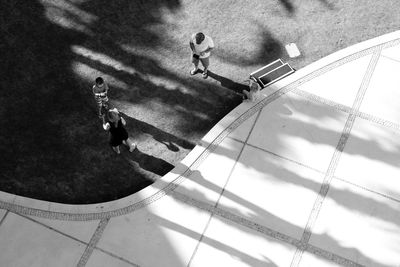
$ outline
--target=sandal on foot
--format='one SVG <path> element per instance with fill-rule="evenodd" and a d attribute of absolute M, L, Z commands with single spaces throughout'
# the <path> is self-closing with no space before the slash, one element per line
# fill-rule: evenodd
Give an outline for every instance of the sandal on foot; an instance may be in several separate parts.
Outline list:
<path fill-rule="evenodd" d="M 197 74 L 198 70 L 199 69 L 192 69 L 190 72 L 191 75 L 193 75 Z"/>
<path fill-rule="evenodd" d="M 203 79 L 207 79 L 208 75 L 208 74 L 207 70 L 205 73 L 204 71 L 202 75 Z"/>

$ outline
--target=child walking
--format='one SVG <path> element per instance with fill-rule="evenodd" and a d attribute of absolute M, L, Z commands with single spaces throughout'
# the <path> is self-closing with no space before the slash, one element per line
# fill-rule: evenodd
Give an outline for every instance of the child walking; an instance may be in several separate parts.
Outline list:
<path fill-rule="evenodd" d="M 109 131 L 110 137 L 109 143 L 114 151 L 118 154 L 120 154 L 120 150 L 119 146 L 122 144 L 126 145 L 131 153 L 136 147 L 136 145 L 131 138 L 129 138 L 128 134 L 125 128 L 126 123 L 125 119 L 121 117 L 118 110 L 115 108 L 107 111 L 108 122 L 106 122 L 104 114 L 102 117 L 103 121 L 103 129 Z"/>
<path fill-rule="evenodd" d="M 95 85 L 93 85 L 92 89 L 98 108 L 98 112 L 100 119 L 103 115 L 102 110 L 103 107 L 108 110 L 108 96 L 107 96 L 109 88 L 107 84 L 105 82 L 102 77 L 97 77 L 95 80 Z"/>

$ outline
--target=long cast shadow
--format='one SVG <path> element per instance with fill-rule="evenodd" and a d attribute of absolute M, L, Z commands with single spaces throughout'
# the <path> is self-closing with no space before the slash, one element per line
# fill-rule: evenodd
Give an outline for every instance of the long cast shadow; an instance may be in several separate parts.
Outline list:
<path fill-rule="evenodd" d="M 136 163 L 140 166 L 139 167 L 143 169 L 151 172 L 160 176 L 163 176 L 172 170 L 174 167 L 173 165 L 169 163 L 164 160 L 148 154 L 141 152 L 139 148 L 136 148 L 133 152 L 128 155 L 130 156 L 124 156 L 127 160 L 131 161 L 131 165 Z"/>
<path fill-rule="evenodd" d="M 284 233 L 290 233 L 303 232 L 303 228 L 293 224 L 248 201 L 234 194 L 226 188 L 224 190 L 223 196 L 241 205 L 246 209 L 253 211 L 254 212 L 243 214 L 241 211 L 234 207 L 226 205 L 221 202 L 218 203 L 218 208 L 224 211 L 237 215 L 253 222 L 255 222 L 265 226 L 278 225 L 284 230 Z M 176 199 L 195 206 L 202 209 L 211 210 L 215 207 L 214 204 L 209 204 L 197 199 L 207 199 L 203 192 L 197 189 L 185 189 L 182 191 L 179 187 L 173 191 L 170 195 Z M 356 248 L 352 247 L 345 247 L 332 237 L 326 234 L 319 234 L 313 233 L 313 238 L 319 240 L 323 240 L 324 244 L 330 244 L 329 248 L 333 251 L 339 251 L 344 249 L 352 255 L 360 255 L 374 266 L 385 267 L 388 266 L 376 261 Z M 188 179 L 194 175 L 201 178 L 194 181 L 201 181 L 207 183 L 202 183 L 203 186 L 219 193 L 223 190 L 210 183 L 203 177 L 199 171 L 194 171 Z M 319 185 L 312 181 L 308 181 L 310 183 L 311 190 L 315 190 Z M 292 173 L 289 172 L 278 177 L 281 177 L 285 178 L 287 174 L 294 177 L 298 176 L 298 174 Z M 230 214 L 225 214 L 226 212 L 223 212 L 217 216 L 232 218 Z M 304 186 L 303 182 L 306 182 L 306 179 L 302 179 L 299 183 L 300 186 Z M 244 228 L 246 232 L 254 234 L 251 229 Z M 349 193 L 348 197 L 352 197 L 354 193 Z"/>
<path fill-rule="evenodd" d="M 222 86 L 236 93 L 241 95 L 243 90 L 247 90 L 248 89 L 248 85 L 236 82 L 235 82 L 229 79 L 219 75 L 211 71 L 208 71 L 209 77 L 210 77 L 220 82 L 221 86 Z"/>
<path fill-rule="evenodd" d="M 143 133 L 151 135 L 155 140 L 167 146 L 173 147 L 175 144 L 185 149 L 193 149 L 196 145 L 194 143 L 181 138 L 175 136 L 159 129 L 147 123 L 125 115 L 127 122 L 127 128 L 129 132 L 134 134 L 134 135 Z"/>
<path fill-rule="evenodd" d="M 194 240 L 201 239 L 201 243 L 204 243 L 209 246 L 214 248 L 214 249 L 223 251 L 223 253 L 228 253 L 232 257 L 234 257 L 238 259 L 242 262 L 251 266 L 253 266 L 278 267 L 271 259 L 266 258 L 263 254 L 264 260 L 260 260 L 237 249 L 232 246 L 225 244 L 222 242 L 210 237 L 205 233 L 203 237 L 201 234 L 194 231 L 183 226 L 161 217 L 155 216 L 160 223 L 161 226 L 166 227 L 172 230 L 192 238 Z M 211 258 L 207 263 L 216 263 Z M 203 262 L 205 260 L 200 260 Z"/>
<path fill-rule="evenodd" d="M 232 221 L 232 217 L 235 218 L 241 222 L 243 218 L 252 222 L 255 222 L 268 228 L 269 227 L 265 225 L 280 225 L 284 229 L 291 229 L 297 232 L 303 232 L 303 228 L 302 228 L 274 215 L 274 214 L 265 211 L 267 214 L 268 222 L 260 221 L 257 214 L 253 214 L 246 216 L 242 216 L 240 211 L 233 207 L 225 205 L 218 203 L 218 209 L 221 210 L 214 215 Z M 319 239 L 323 239 L 325 243 L 330 245 L 329 247 L 331 251 L 339 251 L 345 249 L 347 253 L 354 255 L 361 256 L 371 264 L 371 266 L 386 267 L 390 267 L 386 265 L 376 261 L 367 255 L 363 254 L 359 249 L 352 247 L 345 247 L 336 240 L 330 236 L 326 234 L 319 234 L 313 233 L 314 238 Z M 207 211 L 213 210 L 215 206 L 203 202 L 191 197 L 193 195 L 201 195 L 201 192 L 195 192 L 198 191 L 194 189 L 190 196 L 175 192 L 172 193 L 171 196 L 180 201 L 184 203 L 196 206 L 198 208 L 203 209 Z M 245 227 L 240 228 L 246 232 L 253 235 L 255 230 Z M 271 228 L 269 229 L 276 231 L 275 229 Z M 271 224 L 271 220 L 275 222 Z M 330 260 L 332 258 L 324 258 Z M 284 230 L 286 232 L 293 232 Z M 266 235 L 272 238 L 272 236 Z M 239 217 L 234 216 L 238 215 Z M 235 223 L 235 219 L 233 221 Z"/>

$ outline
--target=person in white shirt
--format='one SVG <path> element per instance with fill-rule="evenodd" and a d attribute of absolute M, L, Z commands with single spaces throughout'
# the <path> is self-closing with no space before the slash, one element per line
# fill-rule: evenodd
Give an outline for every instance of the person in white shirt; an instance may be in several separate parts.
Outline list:
<path fill-rule="evenodd" d="M 212 39 L 208 36 L 202 33 L 203 32 L 199 32 L 197 33 L 192 35 L 190 41 L 190 46 L 192 53 L 192 62 L 194 65 L 194 69 L 190 71 L 190 75 L 194 75 L 198 72 L 199 68 L 198 66 L 200 60 L 204 68 L 203 73 L 202 75 L 205 80 L 208 76 L 209 59 L 211 53 L 210 52 L 214 47 L 214 43 Z"/>

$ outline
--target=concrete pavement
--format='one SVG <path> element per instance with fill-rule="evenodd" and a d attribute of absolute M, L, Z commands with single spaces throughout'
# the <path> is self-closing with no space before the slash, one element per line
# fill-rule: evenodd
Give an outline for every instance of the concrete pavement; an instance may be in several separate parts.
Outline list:
<path fill-rule="evenodd" d="M 259 102 L 241 104 L 214 127 L 194 150 L 171 172 L 144 190 L 120 200 L 92 205 L 66 205 L 35 200 L 4 193 L 0 193 L 0 266 L 172 266 L 400 266 L 400 101 L 400 30 L 339 51 L 304 68 L 263 90 Z"/>

